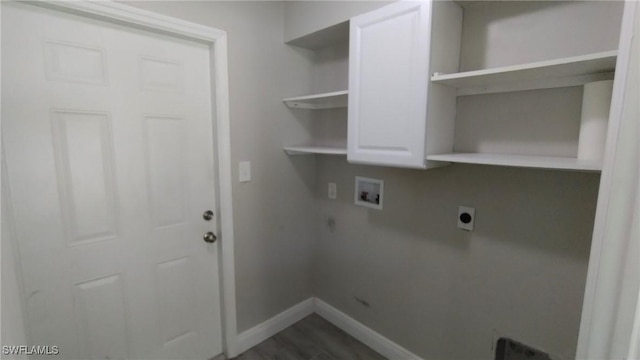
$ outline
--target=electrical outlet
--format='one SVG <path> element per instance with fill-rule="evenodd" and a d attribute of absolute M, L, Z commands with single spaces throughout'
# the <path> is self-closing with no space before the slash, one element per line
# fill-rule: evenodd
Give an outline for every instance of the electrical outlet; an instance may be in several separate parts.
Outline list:
<path fill-rule="evenodd" d="M 333 182 L 329 182 L 328 185 L 328 198 L 331 199 L 336 199 L 337 195 L 337 184 Z"/>
<path fill-rule="evenodd" d="M 458 228 L 468 231 L 473 231 L 475 219 L 475 208 L 464 206 L 459 206 L 457 225 Z"/>

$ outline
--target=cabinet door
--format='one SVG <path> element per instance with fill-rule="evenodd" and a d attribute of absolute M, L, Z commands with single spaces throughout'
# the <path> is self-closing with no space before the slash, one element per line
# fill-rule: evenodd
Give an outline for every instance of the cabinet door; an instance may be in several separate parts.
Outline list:
<path fill-rule="evenodd" d="M 421 168 L 425 167 L 425 142 L 426 108 L 429 61 L 430 18 L 432 6 L 431 2 L 399 2 L 350 19 L 349 87 L 348 134 L 348 161 L 358 163 Z"/>

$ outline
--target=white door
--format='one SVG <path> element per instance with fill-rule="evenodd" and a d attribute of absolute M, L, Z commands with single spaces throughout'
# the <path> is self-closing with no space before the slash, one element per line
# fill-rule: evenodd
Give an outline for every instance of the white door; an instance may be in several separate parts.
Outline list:
<path fill-rule="evenodd" d="M 209 50 L 206 45 L 22 4 L 2 2 L 2 137 L 12 214 L 25 302 L 29 344 L 59 346 L 61 359 L 206 359 L 221 353 L 220 298 L 218 272 L 218 243 L 204 243 L 203 232 L 216 232 L 216 220 L 204 221 L 202 213 L 215 207 L 214 160 L 212 136 Z"/>
<path fill-rule="evenodd" d="M 421 168 L 425 168 L 425 146 L 429 50 L 429 41 L 431 4 L 427 2 L 398 2 L 350 19 L 348 133 L 348 162 Z"/>

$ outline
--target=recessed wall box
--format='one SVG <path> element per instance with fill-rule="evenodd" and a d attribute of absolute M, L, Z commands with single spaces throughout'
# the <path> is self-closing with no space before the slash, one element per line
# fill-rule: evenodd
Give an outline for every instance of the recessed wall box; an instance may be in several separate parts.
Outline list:
<path fill-rule="evenodd" d="M 474 227 L 475 217 L 475 208 L 464 206 L 459 206 L 457 225 L 458 228 L 468 231 L 473 231 Z"/>
<path fill-rule="evenodd" d="M 384 180 L 356 176 L 355 181 L 355 191 L 354 200 L 355 204 L 368 207 L 379 210 L 382 210 L 383 206 L 383 194 Z"/>

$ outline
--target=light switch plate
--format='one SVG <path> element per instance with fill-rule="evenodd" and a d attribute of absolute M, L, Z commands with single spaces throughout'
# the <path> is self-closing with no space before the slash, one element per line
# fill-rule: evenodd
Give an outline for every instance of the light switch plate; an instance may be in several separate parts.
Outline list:
<path fill-rule="evenodd" d="M 250 161 L 240 161 L 239 164 L 239 182 L 247 182 L 251 181 L 251 170 Z"/>
<path fill-rule="evenodd" d="M 331 199 L 336 199 L 337 195 L 337 184 L 333 182 L 329 182 L 328 185 L 328 198 Z"/>

